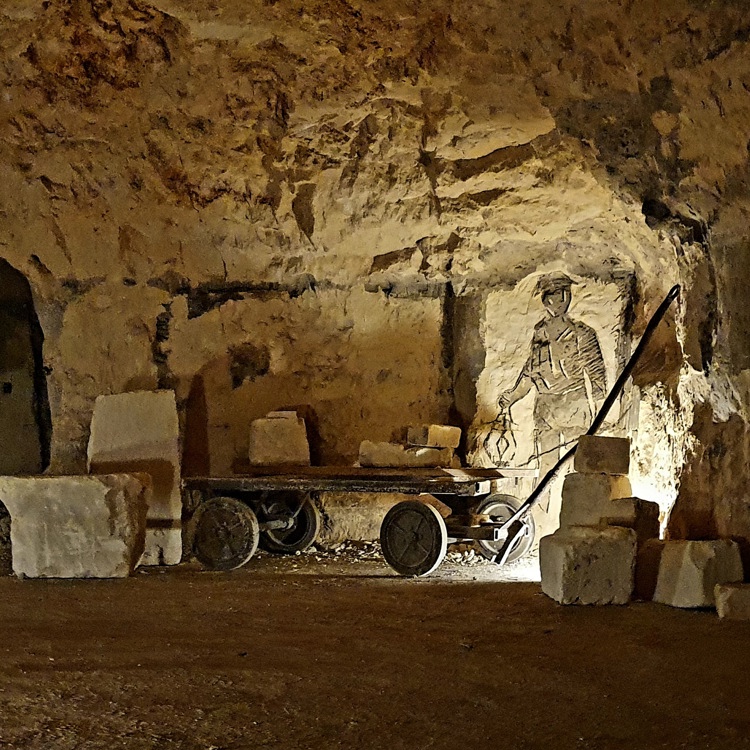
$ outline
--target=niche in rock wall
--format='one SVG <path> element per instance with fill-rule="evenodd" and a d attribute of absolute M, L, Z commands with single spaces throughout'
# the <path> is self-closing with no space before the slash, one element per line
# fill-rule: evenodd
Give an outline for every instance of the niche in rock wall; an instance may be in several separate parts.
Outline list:
<path fill-rule="evenodd" d="M 41 473 L 49 463 L 51 423 L 45 376 L 42 359 L 43 336 L 34 307 L 30 286 L 25 277 L 4 260 L 0 260 L 0 474 L 8 475 Z"/>

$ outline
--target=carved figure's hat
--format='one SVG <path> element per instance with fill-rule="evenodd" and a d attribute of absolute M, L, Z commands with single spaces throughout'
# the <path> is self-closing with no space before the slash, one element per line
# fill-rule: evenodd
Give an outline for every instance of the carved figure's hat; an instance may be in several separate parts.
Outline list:
<path fill-rule="evenodd" d="M 535 295 L 539 295 L 543 296 L 548 293 L 568 289 L 576 283 L 568 276 L 564 273 L 560 272 L 553 272 L 539 277 L 535 290 Z"/>

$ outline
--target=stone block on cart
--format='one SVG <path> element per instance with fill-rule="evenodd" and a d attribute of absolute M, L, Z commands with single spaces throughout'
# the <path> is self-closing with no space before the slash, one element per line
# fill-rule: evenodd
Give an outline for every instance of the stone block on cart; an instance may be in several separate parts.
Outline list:
<path fill-rule="evenodd" d="M 148 499 L 151 483 L 149 475 L 107 474 L 109 475 L 0 477 L 0 499 L 9 511 L 13 571 L 20 577 L 39 578 L 102 578 L 125 577 L 132 573 L 144 550 Z"/>
<path fill-rule="evenodd" d="M 727 584 L 717 584 L 714 593 L 717 612 L 720 618 L 732 620 L 750 620 L 750 584 L 738 583 L 729 583 Z"/>
<path fill-rule="evenodd" d="M 439 425 L 431 424 L 418 426 L 409 427 L 407 431 L 407 443 L 412 446 L 457 449 L 461 440 L 461 428 L 449 425 Z"/>
<path fill-rule="evenodd" d="M 559 530 L 553 534 L 542 538 L 540 542 L 540 563 L 542 591 L 559 603 L 600 605 L 609 604 L 626 604 L 632 596 L 636 540 L 634 530 L 619 527 L 587 528 L 582 526 Z"/>
<path fill-rule="evenodd" d="M 254 420 L 249 424 L 249 461 L 252 466 L 266 465 L 273 466 L 310 466 L 310 451 L 305 422 L 295 411 L 278 411 L 269 413 L 266 417 Z"/>
<path fill-rule="evenodd" d="M 586 474 L 596 474 L 601 473 L 613 475 L 627 475 L 629 471 L 630 455 L 630 440 L 626 438 L 610 437 L 591 435 L 584 435 L 580 437 L 574 458 L 574 472 Z"/>
<path fill-rule="evenodd" d="M 666 542 L 661 555 L 657 580 L 653 600 L 657 602 L 680 608 L 699 608 L 715 606 L 715 588 L 717 584 L 741 582 L 743 578 L 743 568 L 737 543 L 729 540 L 693 541 L 680 540 Z"/>
<path fill-rule="evenodd" d="M 619 475 L 593 474 L 574 473 L 567 474 L 563 483 L 560 519 L 560 527 L 579 526 L 598 526 L 611 509 L 612 500 L 631 497 L 632 488 L 628 477 Z"/>
<path fill-rule="evenodd" d="M 359 464 L 363 467 L 377 467 L 381 468 L 396 467 L 423 468 L 452 467 L 454 460 L 454 451 L 450 448 L 418 447 L 407 447 L 398 443 L 366 441 L 360 443 L 359 456 Z"/>
<path fill-rule="evenodd" d="M 152 478 L 152 492 L 149 504 L 145 547 L 141 565 L 178 564 L 182 556 L 182 512 L 179 428 L 175 394 L 169 390 L 141 391 L 99 396 L 94 405 L 88 449 L 88 468 L 90 473 L 147 473 Z"/>

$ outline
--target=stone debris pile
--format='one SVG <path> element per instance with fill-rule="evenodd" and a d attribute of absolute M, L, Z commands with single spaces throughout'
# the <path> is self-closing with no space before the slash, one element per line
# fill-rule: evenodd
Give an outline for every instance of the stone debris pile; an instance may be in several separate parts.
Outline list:
<path fill-rule="evenodd" d="M 382 468 L 396 467 L 415 468 L 459 468 L 460 464 L 454 452 L 461 442 L 461 428 L 448 425 L 431 425 L 407 427 L 405 442 L 377 442 L 366 440 L 361 443 L 359 453 L 359 465 L 363 467 Z"/>
<path fill-rule="evenodd" d="M 730 540 L 693 541 L 689 540 L 667 541 L 659 540 L 659 509 L 658 504 L 633 497 L 629 480 L 629 440 L 621 438 L 585 436 L 580 439 L 575 458 L 574 472 L 566 476 L 563 486 L 559 530 L 540 541 L 540 563 L 543 592 L 562 604 L 627 604 L 633 597 L 683 608 L 717 607 L 720 616 L 736 619 L 750 619 L 750 586 L 743 585 L 743 570 L 738 545 Z"/>

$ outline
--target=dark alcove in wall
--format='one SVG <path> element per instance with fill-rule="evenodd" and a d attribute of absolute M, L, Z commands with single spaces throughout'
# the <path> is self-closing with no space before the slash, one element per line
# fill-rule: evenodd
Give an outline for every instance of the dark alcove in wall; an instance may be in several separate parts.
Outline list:
<path fill-rule="evenodd" d="M 49 464 L 51 429 L 51 420 L 42 355 L 43 334 L 34 308 L 31 290 L 27 279 L 7 262 L 0 259 L 0 475 L 34 474 L 42 472 Z"/>

